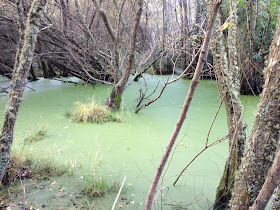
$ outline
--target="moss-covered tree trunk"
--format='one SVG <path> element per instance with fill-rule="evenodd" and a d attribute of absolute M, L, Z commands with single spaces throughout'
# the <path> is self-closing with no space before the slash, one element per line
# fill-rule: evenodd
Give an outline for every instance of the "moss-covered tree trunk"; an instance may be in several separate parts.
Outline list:
<path fill-rule="evenodd" d="M 275 36 L 270 48 L 270 53 L 268 61 L 268 65 L 266 69 L 264 90 L 262 94 L 256 117 L 248 143 L 246 152 L 236 177 L 231 209 L 246 210 L 252 205 L 264 183 L 267 173 L 272 164 L 276 150 L 279 144 L 280 118 L 280 14 L 279 14 Z"/>
<path fill-rule="evenodd" d="M 143 0 L 138 0 L 138 8 L 131 33 L 129 51 L 128 59 L 126 63 L 126 67 L 122 76 L 120 80 L 115 84 L 114 85 L 111 93 L 106 103 L 107 106 L 115 110 L 119 109 L 121 104 L 122 96 L 122 94 L 125 89 L 125 85 L 126 85 L 130 75 L 134 62 L 134 58 L 136 42 L 136 38 L 138 29 L 138 25 L 139 26 L 143 8 Z"/>
<path fill-rule="evenodd" d="M 222 178 L 217 189 L 214 209 L 225 209 L 227 206 L 231 197 L 232 188 L 233 186 L 235 173 L 240 163 L 244 148 L 245 138 L 246 140 L 245 127 L 242 123 L 242 111 L 241 102 L 239 96 L 240 87 L 239 78 L 239 69 L 237 63 L 236 34 L 237 33 L 236 26 L 236 10 L 235 1 L 231 0 L 230 5 L 231 11 L 234 11 L 231 21 L 233 24 L 228 29 L 227 45 L 228 51 L 226 52 L 225 48 L 226 44 L 223 40 L 223 32 L 220 30 L 222 23 L 219 15 L 217 19 L 216 29 L 217 31 L 211 42 L 211 48 L 213 56 L 214 69 L 216 77 L 217 78 L 221 94 L 224 100 L 227 116 L 227 121 L 229 133 L 229 156 L 227 160 Z"/>
<path fill-rule="evenodd" d="M 12 81 L 9 96 L 7 107 L 5 112 L 5 116 L 3 124 L 2 132 L 0 138 L 0 186 L 7 167 L 9 163 L 11 151 L 13 140 L 14 127 L 19 108 L 23 98 L 22 98 L 27 79 L 32 61 L 35 45 L 37 39 L 37 35 L 39 30 L 40 20 L 41 14 L 46 3 L 46 0 L 34 0 L 29 11 L 27 18 L 24 34 L 23 42 L 18 42 L 22 43 L 22 47 L 20 43 L 18 51 L 16 56 Z M 23 7 L 18 9 L 23 10 Z M 19 6 L 23 6 L 20 3 Z"/>

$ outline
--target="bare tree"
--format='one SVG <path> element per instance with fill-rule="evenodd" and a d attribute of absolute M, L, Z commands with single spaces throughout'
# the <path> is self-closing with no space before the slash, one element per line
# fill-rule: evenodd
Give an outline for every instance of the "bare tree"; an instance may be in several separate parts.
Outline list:
<path fill-rule="evenodd" d="M 120 107 L 121 102 L 122 98 L 122 94 L 125 89 L 125 85 L 127 84 L 131 71 L 133 66 L 135 53 L 136 39 L 138 26 L 139 26 L 143 8 L 143 0 L 139 0 L 137 1 L 138 7 L 133 25 L 131 32 L 130 39 L 129 51 L 125 69 L 119 81 L 117 80 L 114 85 L 110 95 L 106 103 L 107 106 L 113 109 L 119 109 Z M 114 74 L 119 74 L 119 68 L 116 73 Z M 106 21 L 104 21 L 105 23 L 106 25 Z M 106 28 L 110 28 L 109 26 Z M 112 29 L 108 30 L 111 31 L 111 30 Z"/>

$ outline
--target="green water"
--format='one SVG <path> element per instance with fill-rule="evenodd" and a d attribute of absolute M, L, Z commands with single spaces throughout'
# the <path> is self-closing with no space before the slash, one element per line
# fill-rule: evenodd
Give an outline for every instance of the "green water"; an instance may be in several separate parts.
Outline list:
<path fill-rule="evenodd" d="M 15 147 L 19 147 L 22 140 L 27 134 L 47 124 L 47 136 L 44 140 L 24 147 L 39 157 L 45 156 L 54 159 L 59 163 L 71 163 L 75 169 L 74 175 L 69 177 L 56 178 L 57 183 L 71 191 L 87 172 L 94 172 L 96 166 L 101 169 L 97 171 L 102 175 L 116 177 L 121 182 L 124 176 L 127 176 L 123 196 L 128 200 L 118 201 L 123 208 L 128 205 L 127 209 L 143 209 L 146 196 L 157 167 L 177 121 L 190 84 L 190 80 L 180 80 L 167 88 L 161 98 L 155 103 L 135 114 L 134 112 L 140 88 L 145 88 L 143 79 L 134 83 L 125 90 L 122 109 L 118 114 L 123 118 L 123 123 L 85 124 L 72 122 L 64 116 L 65 112 L 72 109 L 74 101 L 86 101 L 93 97 L 101 103 L 104 103 L 112 88 L 105 85 L 88 86 L 67 84 L 56 81 L 43 79 L 36 82 L 28 83 L 29 87 L 37 90 L 26 89 L 23 102 L 17 120 L 15 130 Z M 190 209 L 208 209 L 214 200 L 216 188 L 220 179 L 228 152 L 228 141 L 223 142 L 216 146 L 208 149 L 189 167 L 175 187 L 172 184 L 180 172 L 186 165 L 205 145 L 205 141 L 208 129 L 219 105 L 219 96 L 215 81 L 200 81 L 186 120 L 177 141 L 186 146 L 178 146 L 167 171 L 162 187 L 169 187 L 163 191 L 163 196 L 159 195 L 157 201 L 167 204 L 186 206 Z M 210 143 L 227 135 L 227 127 L 225 110 L 222 106 L 210 135 Z M 245 114 L 244 119 L 250 129 L 253 123 L 255 110 L 257 106 L 258 100 L 252 96 L 241 96 Z M 50 191 L 44 195 L 44 191 L 39 191 L 32 201 L 53 209 L 55 203 L 49 201 L 53 198 Z M 96 209 L 110 209 L 117 193 L 112 193 L 102 198 L 94 199 Z M 158 77 L 148 76 L 146 80 L 150 93 L 157 84 Z M 8 97 L 2 94 L 0 98 L 0 119 L 3 119 L 5 105 Z M 163 209 L 171 209 L 171 205 L 163 205 Z M 97 160 L 102 163 L 98 166 L 92 164 Z M 0 86 L 6 86 L 6 82 L 2 80 Z M 67 200 L 67 196 L 73 196 L 69 193 L 63 198 Z M 160 203 L 155 208 L 160 209 Z M 56 204 L 58 210 L 60 204 Z"/>

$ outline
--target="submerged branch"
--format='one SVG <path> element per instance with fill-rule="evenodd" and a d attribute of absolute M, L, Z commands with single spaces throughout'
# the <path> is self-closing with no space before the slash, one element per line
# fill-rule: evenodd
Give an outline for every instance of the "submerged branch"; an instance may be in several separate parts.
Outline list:
<path fill-rule="evenodd" d="M 174 82 L 175 82 L 184 76 L 186 72 L 190 69 L 195 61 L 196 58 L 200 52 L 200 50 L 197 51 L 199 52 L 197 52 L 192 60 L 186 69 L 176 78 L 172 80 L 165 83 L 162 88 L 159 94 L 154 98 L 148 102 L 136 108 L 135 113 L 138 113 L 139 111 L 147 106 L 148 106 L 153 103 L 160 98 L 163 93 L 164 90 L 167 86 L 168 85 Z"/>

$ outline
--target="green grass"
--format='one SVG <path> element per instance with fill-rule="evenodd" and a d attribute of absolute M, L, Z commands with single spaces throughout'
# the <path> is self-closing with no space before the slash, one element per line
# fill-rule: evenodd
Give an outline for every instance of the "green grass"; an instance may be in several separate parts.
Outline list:
<path fill-rule="evenodd" d="M 29 134 L 23 139 L 24 143 L 33 143 L 37 142 L 41 140 L 45 137 L 47 133 L 47 129 L 45 129 L 49 126 L 46 124 L 44 125 L 38 130 L 34 132 Z"/>
<path fill-rule="evenodd" d="M 109 178 L 100 177 L 93 175 L 89 175 L 85 177 L 84 177 L 81 191 L 84 196 L 87 196 L 91 198 L 94 197 L 100 197 L 104 195 L 105 193 L 110 192 L 116 192 L 119 190 L 120 184 L 118 181 L 113 180 Z"/>
<path fill-rule="evenodd" d="M 122 122 L 122 119 L 118 116 L 113 116 L 111 111 L 108 107 L 101 105 L 98 103 L 93 99 L 91 101 L 87 103 L 78 102 L 74 102 L 75 108 L 72 114 L 69 110 L 65 114 L 65 116 L 72 119 L 76 122 L 81 122 L 85 123 L 87 122 L 98 123 L 102 123 L 111 121 L 116 122 Z"/>

